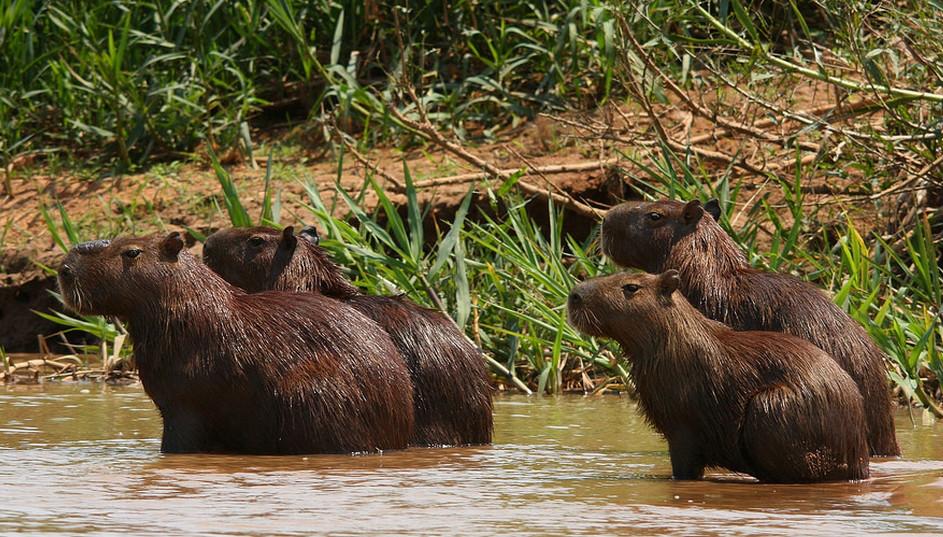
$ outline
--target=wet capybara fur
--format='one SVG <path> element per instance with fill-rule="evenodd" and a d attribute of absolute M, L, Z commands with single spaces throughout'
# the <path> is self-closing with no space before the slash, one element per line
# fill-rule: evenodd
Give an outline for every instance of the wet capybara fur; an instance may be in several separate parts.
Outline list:
<path fill-rule="evenodd" d="M 186 251 L 179 233 L 164 236 L 131 237 L 83 243 L 72 248 L 58 273 L 64 303 L 76 313 L 113 316 L 125 322 L 134 344 L 134 356 L 145 391 L 155 403 L 163 419 L 162 452 L 216 452 L 273 454 L 369 452 L 407 447 L 413 428 L 413 407 L 409 374 L 388 335 L 374 322 L 342 302 L 312 294 L 275 291 L 250 295 L 228 283 Z"/>
<path fill-rule="evenodd" d="M 753 269 L 738 246 L 717 223 L 721 208 L 715 199 L 703 206 L 697 201 L 687 202 L 662 200 L 654 202 L 625 202 L 607 212 L 602 227 L 603 252 L 618 265 L 656 273 L 671 269 L 679 270 L 681 280 L 681 291 L 690 302 L 708 317 L 740 330 L 764 330 L 792 334 L 813 343 L 833 357 L 855 382 L 864 398 L 870 453 L 875 456 L 896 456 L 900 453 L 895 434 L 890 394 L 887 384 L 884 353 L 871 339 L 862 326 L 848 316 L 820 289 L 791 275 Z"/>
<path fill-rule="evenodd" d="M 403 297 L 370 296 L 362 293 L 346 279 L 325 251 L 318 245 L 319 237 L 314 227 L 306 227 L 296 236 L 290 226 L 281 231 L 261 227 L 224 229 L 212 234 L 204 244 L 204 262 L 231 283 L 251 292 L 274 289 L 320 293 L 343 301 L 377 322 L 388 332 L 406 362 L 413 382 L 416 426 L 411 445 L 424 446 L 484 444 L 492 442 L 492 407 L 491 388 L 482 354 L 448 317 L 440 312 L 422 307 Z"/>
<path fill-rule="evenodd" d="M 674 479 L 700 479 L 706 467 L 721 467 L 751 475 L 764 482 L 785 483 L 867 479 L 869 459 L 862 398 L 852 379 L 827 354 L 806 340 L 779 332 L 735 331 L 723 324 L 706 318 L 675 290 L 681 285 L 678 273 L 672 270 L 659 275 L 623 273 L 589 280 L 573 288 L 568 300 L 569 323 L 585 334 L 613 339 L 621 345 L 630 361 L 641 410 L 652 426 L 667 438 Z"/>

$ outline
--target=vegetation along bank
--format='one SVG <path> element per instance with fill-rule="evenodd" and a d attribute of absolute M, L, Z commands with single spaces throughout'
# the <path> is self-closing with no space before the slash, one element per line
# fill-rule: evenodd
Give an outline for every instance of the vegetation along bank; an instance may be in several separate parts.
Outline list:
<path fill-rule="evenodd" d="M 404 293 L 415 302 L 446 312 L 484 350 L 495 382 L 506 388 L 542 392 L 632 390 L 628 364 L 609 343 L 583 337 L 565 322 L 564 302 L 575 282 L 616 270 L 599 254 L 598 225 L 604 209 L 626 199 L 720 199 L 719 223 L 754 267 L 790 273 L 831 291 L 836 305 L 860 323 L 888 356 L 885 366 L 896 396 L 940 413 L 943 333 L 939 243 L 943 229 L 943 157 L 940 152 L 943 93 L 943 26 L 933 2 L 621 2 L 403 2 L 392 7 L 375 2 L 267 2 L 9 2 L 3 11 L 0 65 L 0 329 L 4 380 L 86 377 L 117 378 L 134 369 L 123 325 L 104 318 L 66 315 L 56 297 L 53 271 L 70 245 L 86 239 L 175 230 L 191 232 L 186 246 L 199 254 L 201 240 L 219 228 L 254 224 L 315 225 L 322 233 L 322 244 L 361 291 L 381 294 Z"/>

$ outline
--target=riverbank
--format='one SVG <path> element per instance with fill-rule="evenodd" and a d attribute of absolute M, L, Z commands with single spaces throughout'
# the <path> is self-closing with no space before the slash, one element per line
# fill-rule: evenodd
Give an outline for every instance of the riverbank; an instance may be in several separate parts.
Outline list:
<path fill-rule="evenodd" d="M 935 66 L 943 55 L 940 19 L 925 1 L 899 6 L 844 1 L 833 12 L 805 2 L 786 12 L 766 3 L 707 6 L 669 0 L 630 5 L 617 2 L 557 2 L 535 11 L 529 3 L 446 3 L 433 16 L 427 8 L 330 4 L 310 10 L 284 2 L 261 2 L 246 11 L 230 6 L 101 3 L 91 10 L 22 5 L 1 22 L 11 52 L 0 75 L 0 175 L 0 349 L 127 358 L 132 347 L 119 323 L 64 314 L 54 294 L 54 269 L 70 243 L 121 234 L 186 231 L 195 254 L 204 235 L 228 224 L 318 225 L 326 247 L 360 288 L 376 294 L 402 294 L 449 314 L 487 353 L 493 373 L 521 390 L 554 393 L 631 385 L 623 359 L 612 345 L 581 337 L 566 325 L 561 307 L 575 282 L 614 270 L 598 253 L 596 224 L 603 209 L 624 199 L 721 199 L 721 222 L 756 267 L 792 273 L 825 289 L 889 354 L 888 377 L 901 397 L 942 413 L 943 339 L 940 241 L 943 236 L 943 159 L 940 154 L 943 74 Z"/>

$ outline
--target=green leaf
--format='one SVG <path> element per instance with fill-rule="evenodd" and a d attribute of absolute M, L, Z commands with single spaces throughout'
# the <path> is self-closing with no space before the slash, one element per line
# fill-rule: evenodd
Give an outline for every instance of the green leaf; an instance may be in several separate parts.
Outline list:
<path fill-rule="evenodd" d="M 56 224 L 49 213 L 45 204 L 40 204 L 40 213 L 53 240 L 58 247 L 64 252 L 68 252 L 69 248 L 64 242 Z"/>
<path fill-rule="evenodd" d="M 199 231 L 188 226 L 184 226 L 184 228 L 190 236 L 191 236 L 196 240 L 201 243 L 205 243 L 207 236 Z"/>
<path fill-rule="evenodd" d="M 344 9 L 341 9 L 336 24 L 333 39 L 330 60 L 331 64 L 335 65 L 339 64 L 341 49 L 343 41 Z"/>
<path fill-rule="evenodd" d="M 505 198 L 511 190 L 512 190 L 525 174 L 525 170 L 522 169 L 517 171 L 512 174 L 504 181 L 502 183 L 498 189 L 496 194 L 498 198 Z"/>
<path fill-rule="evenodd" d="M 746 10 L 740 1 L 741 0 L 729 0 L 734 10 L 735 15 L 738 21 L 746 30 L 750 36 L 754 45 L 758 45 L 761 41 L 759 34 L 753 24 L 751 15 Z"/>
<path fill-rule="evenodd" d="M 221 165 L 214 151 L 210 148 L 209 153 L 212 167 L 223 190 L 224 197 L 224 201 L 232 226 L 237 227 L 252 227 L 252 222 L 245 208 L 241 202 L 236 187 L 229 174 Z"/>
<path fill-rule="evenodd" d="M 465 218 L 467 214 L 475 191 L 474 187 L 471 187 L 457 210 L 449 231 L 446 235 L 439 243 L 436 258 L 434 263 L 429 271 L 429 279 L 435 278 L 435 277 L 448 260 L 449 256 L 453 251 L 463 231 Z"/>
<path fill-rule="evenodd" d="M 263 226 L 273 226 L 277 224 L 276 219 L 273 215 L 273 209 L 271 185 L 272 161 L 272 151 L 270 150 L 266 163 L 266 167 L 264 179 L 263 201 L 262 208 L 259 220 L 259 224 Z"/>
<path fill-rule="evenodd" d="M 456 323 L 463 331 L 470 316 L 471 308 L 471 298 L 468 279 L 466 271 L 465 254 L 464 245 L 462 239 L 455 242 L 455 273 Z"/>
<path fill-rule="evenodd" d="M 352 213 L 363 226 L 367 229 L 371 236 L 378 240 L 401 256 L 408 257 L 407 253 L 400 248 L 384 228 L 368 216 L 359 203 L 354 200 L 346 191 L 338 187 L 337 192 L 346 204 Z"/>
<path fill-rule="evenodd" d="M 545 364 L 540 373 L 538 380 L 538 386 L 537 393 L 542 394 L 546 394 L 546 388 L 548 380 L 552 370 L 552 364 L 548 362 L 549 363 Z"/>
<path fill-rule="evenodd" d="M 424 237 L 422 212 L 418 200 L 417 192 L 408 166 L 404 158 L 403 163 L 405 188 L 407 200 L 407 206 L 408 222 L 410 229 L 410 237 L 409 246 L 413 259 L 420 260 Z"/>
<path fill-rule="evenodd" d="M 409 252 L 408 258 L 412 262 L 416 262 L 418 256 L 412 254 L 411 239 L 407 231 L 404 223 L 396 207 L 388 197 L 384 188 L 376 182 L 375 178 L 371 175 L 368 179 L 383 210 L 389 234 L 395 239 L 397 252 L 404 253 Z"/>

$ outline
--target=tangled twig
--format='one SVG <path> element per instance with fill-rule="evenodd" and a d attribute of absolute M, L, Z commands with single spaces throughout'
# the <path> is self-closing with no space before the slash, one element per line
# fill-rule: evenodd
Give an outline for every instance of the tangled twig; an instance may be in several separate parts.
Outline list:
<path fill-rule="evenodd" d="M 425 120 L 418 122 L 408 118 L 394 107 L 390 107 L 389 113 L 406 128 L 478 168 L 482 169 L 491 177 L 503 180 L 511 179 L 512 174 L 469 152 L 457 144 L 443 137 L 432 124 Z M 580 215 L 592 218 L 601 218 L 604 212 L 577 200 L 567 194 L 546 191 L 534 185 L 519 180 L 515 186 L 524 193 L 546 197 Z"/>
<path fill-rule="evenodd" d="M 344 133 L 335 124 L 331 130 L 335 136 L 342 145 L 344 145 L 346 151 L 353 155 L 356 160 L 367 169 L 380 176 L 392 186 L 392 190 L 399 192 L 405 192 L 405 186 L 402 181 L 388 173 L 377 165 L 371 162 L 361 153 L 357 150 L 355 145 L 350 141 L 348 136 Z"/>
<path fill-rule="evenodd" d="M 603 170 L 617 164 L 618 159 L 608 159 L 595 161 L 539 166 L 529 166 L 524 175 L 535 174 L 540 175 L 566 173 L 599 170 Z M 491 178 L 492 174 L 485 172 L 475 172 L 415 182 L 415 187 L 420 188 L 427 188 L 451 185 L 465 184 Z M 520 170 L 516 169 L 499 169 L 503 174 L 510 175 Z"/>

